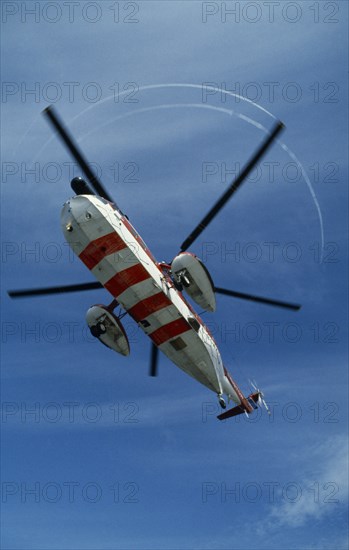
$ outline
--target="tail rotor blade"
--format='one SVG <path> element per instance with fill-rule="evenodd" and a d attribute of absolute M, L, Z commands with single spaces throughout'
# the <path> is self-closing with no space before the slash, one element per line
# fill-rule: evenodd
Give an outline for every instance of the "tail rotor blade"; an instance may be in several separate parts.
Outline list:
<path fill-rule="evenodd" d="M 251 379 L 247 380 L 249 381 L 249 383 L 253 388 L 257 393 L 258 391 L 258 389 L 254 380 L 253 382 Z"/>
<path fill-rule="evenodd" d="M 267 404 L 263 398 L 261 398 L 263 404 L 269 416 L 270 415 L 271 415 L 270 409 L 269 408 Z"/>
<path fill-rule="evenodd" d="M 104 188 L 102 184 L 89 166 L 85 158 L 69 132 L 65 127 L 52 105 L 43 110 L 44 115 L 56 131 L 87 178 L 97 194 L 102 197 L 111 202 L 113 202 L 113 200 Z"/>

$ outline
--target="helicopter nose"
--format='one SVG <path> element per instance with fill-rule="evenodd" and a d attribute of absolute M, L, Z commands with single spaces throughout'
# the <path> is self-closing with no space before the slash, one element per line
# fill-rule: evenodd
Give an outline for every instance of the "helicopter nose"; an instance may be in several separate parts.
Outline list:
<path fill-rule="evenodd" d="M 85 196 L 78 195 L 66 201 L 63 207 L 61 215 L 61 220 L 62 226 L 66 225 L 69 220 L 73 225 L 82 223 L 84 219 L 88 219 L 87 213 L 91 205 L 89 198 Z"/>
<path fill-rule="evenodd" d="M 92 204 L 87 196 L 81 195 L 77 195 L 66 202 L 63 206 L 61 213 L 61 226 L 64 237 L 76 255 L 80 255 L 81 253 L 89 243 L 91 230 L 88 226 L 88 222 L 92 219 L 92 212 L 95 215 Z"/>
<path fill-rule="evenodd" d="M 66 202 L 63 207 L 61 213 L 61 227 L 66 240 L 72 246 L 74 246 L 74 250 L 78 255 L 89 242 L 93 235 L 95 226 L 92 222 L 98 221 L 102 215 L 86 195 L 77 195 Z"/>

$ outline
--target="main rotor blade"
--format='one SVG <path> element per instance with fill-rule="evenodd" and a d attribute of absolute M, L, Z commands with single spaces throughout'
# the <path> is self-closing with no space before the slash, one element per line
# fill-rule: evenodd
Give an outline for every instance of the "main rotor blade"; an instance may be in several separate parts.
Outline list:
<path fill-rule="evenodd" d="M 158 348 L 154 345 L 156 344 L 152 344 L 151 352 L 150 369 L 150 376 L 157 376 L 158 358 Z"/>
<path fill-rule="evenodd" d="M 113 203 L 113 200 L 104 188 L 102 184 L 89 166 L 85 158 L 75 142 L 58 115 L 52 105 L 43 110 L 43 113 L 57 132 L 89 181 L 98 195 Z"/>
<path fill-rule="evenodd" d="M 267 150 L 284 126 L 282 122 L 278 121 L 270 134 L 261 145 L 252 158 L 244 168 L 240 174 L 232 183 L 225 192 L 207 214 L 193 231 L 183 243 L 181 246 L 181 251 L 187 250 L 223 207 L 226 203 L 237 190 Z"/>
<path fill-rule="evenodd" d="M 12 298 L 19 298 L 33 296 L 47 295 L 65 293 L 80 291 L 92 290 L 96 289 L 103 288 L 102 284 L 96 281 L 96 282 L 83 283 L 77 284 L 58 286 L 52 287 L 20 290 L 8 291 L 8 295 Z"/>
<path fill-rule="evenodd" d="M 251 301 L 261 303 L 272 306 L 284 308 L 293 310 L 298 311 L 301 307 L 301 305 L 286 302 L 272 299 L 239 292 L 218 287 L 215 287 L 215 292 L 219 294 L 230 296 L 237 298 Z"/>

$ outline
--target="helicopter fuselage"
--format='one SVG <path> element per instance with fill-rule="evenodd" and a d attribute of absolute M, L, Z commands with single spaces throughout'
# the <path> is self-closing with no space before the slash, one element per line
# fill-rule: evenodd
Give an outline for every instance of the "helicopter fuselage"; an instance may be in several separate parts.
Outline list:
<path fill-rule="evenodd" d="M 61 216 L 62 229 L 67 241 L 75 253 L 97 279 L 110 293 L 159 349 L 178 367 L 211 390 L 219 395 L 225 394 L 237 404 L 245 400 L 241 392 L 223 365 L 222 359 L 215 341 L 208 329 L 178 289 L 169 275 L 156 260 L 124 214 L 112 203 L 94 195 L 77 195 L 67 201 L 64 205 Z"/>

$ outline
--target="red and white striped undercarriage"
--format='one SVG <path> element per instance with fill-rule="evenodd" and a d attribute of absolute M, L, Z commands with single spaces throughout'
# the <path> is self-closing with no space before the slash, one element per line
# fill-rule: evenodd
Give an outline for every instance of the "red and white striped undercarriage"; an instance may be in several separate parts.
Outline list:
<path fill-rule="evenodd" d="M 155 259 L 128 220 L 112 203 L 93 195 L 78 195 L 68 200 L 63 207 L 61 218 L 62 228 L 66 239 L 73 250 L 98 280 L 137 323 L 157 347 L 174 363 L 181 369 L 220 396 L 224 394 L 249 412 L 254 409 L 243 395 L 223 365 L 219 351 L 213 338 L 206 326 L 177 289 L 166 271 Z"/>

